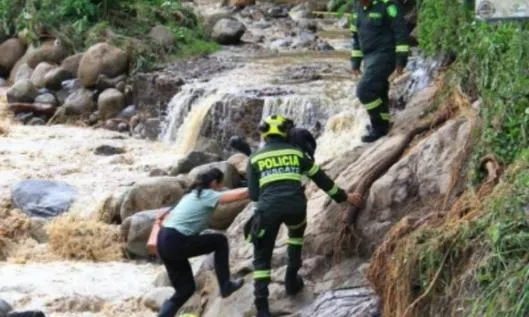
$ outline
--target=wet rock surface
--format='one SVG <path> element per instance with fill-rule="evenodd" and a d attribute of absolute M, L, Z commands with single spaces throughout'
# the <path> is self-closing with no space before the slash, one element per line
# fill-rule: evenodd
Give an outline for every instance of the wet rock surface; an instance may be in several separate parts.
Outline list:
<path fill-rule="evenodd" d="M 60 182 L 56 182 L 45 180 L 28 180 L 19 183 L 14 186 L 12 192 L 12 200 L 14 205 L 28 215 L 47 218 L 51 218 L 68 211 L 77 196 L 77 192 L 75 188 L 68 184 Z"/>

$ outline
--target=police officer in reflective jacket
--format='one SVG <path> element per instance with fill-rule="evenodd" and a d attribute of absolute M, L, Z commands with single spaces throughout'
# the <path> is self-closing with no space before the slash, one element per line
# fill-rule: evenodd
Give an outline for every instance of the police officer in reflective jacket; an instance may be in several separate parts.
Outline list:
<path fill-rule="evenodd" d="M 292 121 L 278 115 L 274 115 L 265 119 L 258 129 L 266 143 L 260 150 L 251 155 L 247 170 L 248 184 L 251 199 L 257 202 L 257 207 L 254 213 L 253 220 L 250 224 L 251 229 L 248 237 L 254 245 L 254 261 L 255 303 L 257 310 L 257 317 L 271 317 L 268 302 L 268 286 L 271 276 L 271 259 L 277 234 L 282 222 L 288 227 L 288 264 L 285 279 L 285 286 L 287 294 L 294 295 L 301 291 L 304 285 L 302 278 L 297 274 L 302 265 L 301 257 L 304 233 L 306 226 L 306 200 L 301 183 L 302 175 L 307 175 L 322 189 L 337 202 L 342 202 L 346 201 L 357 206 L 361 205 L 361 197 L 356 194 L 347 194 L 341 189 L 305 154 L 298 148 L 289 143 L 287 139 L 289 131 L 293 126 Z"/>
<path fill-rule="evenodd" d="M 396 68 L 398 74 L 402 73 L 406 65 L 409 52 L 409 37 L 406 23 L 400 7 L 396 0 L 360 0 L 356 12 L 352 16 L 350 28 L 353 40 L 353 48 L 351 56 L 352 71 L 354 76 L 360 75 L 360 63 L 364 60 L 364 73 L 357 86 L 357 96 L 369 115 L 371 124 L 368 130 L 368 134 L 362 137 L 362 142 L 373 142 L 388 133 L 390 117 L 388 104 L 389 78 Z"/>

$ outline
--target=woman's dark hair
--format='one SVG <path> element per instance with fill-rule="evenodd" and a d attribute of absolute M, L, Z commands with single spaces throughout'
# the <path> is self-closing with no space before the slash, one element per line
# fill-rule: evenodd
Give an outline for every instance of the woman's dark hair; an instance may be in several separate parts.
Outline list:
<path fill-rule="evenodd" d="M 205 172 L 199 174 L 191 186 L 186 193 L 189 193 L 196 189 L 197 191 L 197 197 L 199 197 L 204 189 L 208 189 L 213 181 L 217 181 L 219 183 L 223 181 L 224 175 L 220 169 L 216 168 L 213 168 Z"/>

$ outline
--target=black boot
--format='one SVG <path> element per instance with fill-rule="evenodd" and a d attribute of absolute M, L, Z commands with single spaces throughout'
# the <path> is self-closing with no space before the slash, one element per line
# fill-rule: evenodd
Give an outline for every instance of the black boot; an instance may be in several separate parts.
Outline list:
<path fill-rule="evenodd" d="M 232 280 L 228 281 L 225 285 L 222 286 L 220 292 L 221 292 L 221 296 L 224 298 L 228 297 L 243 286 L 245 280 L 241 279 L 235 279 L 237 280 Z"/>
<path fill-rule="evenodd" d="M 257 310 L 257 314 L 256 317 L 272 317 L 272 316 L 269 309 L 268 299 L 266 298 L 257 298 L 255 301 L 255 305 Z"/>
<path fill-rule="evenodd" d="M 256 317 L 272 317 L 271 313 L 267 310 L 267 311 L 260 310 L 262 311 L 258 311 Z"/>
<path fill-rule="evenodd" d="M 293 269 L 287 269 L 285 276 L 285 289 L 287 294 L 291 296 L 298 294 L 303 288 L 304 287 L 304 283 L 302 278 L 297 274 L 297 270 L 291 270 Z"/>
<path fill-rule="evenodd" d="M 367 143 L 371 143 L 386 135 L 389 131 L 389 122 L 387 121 L 382 120 L 379 118 L 372 118 L 371 121 L 371 126 L 367 129 L 368 133 L 361 138 L 362 142 Z"/>
<path fill-rule="evenodd" d="M 166 300 L 161 307 L 159 312 L 158 317 L 174 317 L 178 311 L 179 307 L 177 307 L 174 303 L 169 300 Z"/>

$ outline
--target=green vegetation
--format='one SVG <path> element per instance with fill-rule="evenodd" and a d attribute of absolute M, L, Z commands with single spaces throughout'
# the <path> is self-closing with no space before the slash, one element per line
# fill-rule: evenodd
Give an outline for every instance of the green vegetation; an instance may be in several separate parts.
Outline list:
<path fill-rule="evenodd" d="M 475 148 L 475 162 L 485 154 L 493 153 L 508 165 L 524 149 L 529 148 L 529 40 L 529 23 L 517 21 L 492 23 L 475 21 L 473 12 L 456 0 L 437 1 L 433 0 L 422 0 L 419 4 L 419 41 L 423 51 L 429 54 L 448 53 L 457 55 L 456 63 L 451 69 L 449 78 L 454 85 L 459 84 L 470 96 L 478 96 L 482 98 L 481 115 L 483 122 L 482 132 Z"/>
<path fill-rule="evenodd" d="M 476 193 L 468 192 L 456 203 L 449 214 L 437 220 L 432 219 L 415 229 L 406 220 L 399 224 L 389 233 L 383 246 L 374 254 L 370 269 L 370 279 L 384 300 L 384 317 L 410 317 L 429 316 L 522 317 L 529 316 L 529 247 L 529 154 L 529 150 L 524 150 L 517 157 L 491 195 L 487 197 L 483 192 Z"/>
<path fill-rule="evenodd" d="M 457 57 L 445 77 L 449 87 L 459 87 L 473 99 L 481 98 L 480 114 L 481 126 L 475 141 L 470 169 L 474 186 L 483 181 L 484 171 L 480 169 L 480 159 L 489 153 L 499 159 L 507 171 L 492 192 L 493 182 L 469 188 L 447 214 L 434 217 L 416 225 L 414 221 L 404 220 L 392 229 L 383 245 L 375 252 L 370 269 L 370 279 L 384 300 L 384 317 L 441 316 L 529 317 L 529 166 L 529 40 L 529 22 L 523 21 L 481 22 L 475 20 L 473 11 L 458 0 L 419 0 L 417 4 L 419 11 L 418 29 L 420 47 L 428 55 L 449 54 Z"/>
<path fill-rule="evenodd" d="M 464 316 L 491 316 L 521 317 L 529 315 L 529 268 L 527 264 L 529 259 L 529 219 L 529 151 L 524 151 L 492 195 L 488 197 L 473 219 L 469 221 L 448 221 L 442 226 L 419 230 L 410 238 L 417 248 L 419 279 L 415 291 L 421 295 L 433 281 L 435 285 L 425 301 L 430 304 L 422 309 L 423 316 L 434 316 L 436 311 L 444 311 L 449 316 L 458 308 L 464 309 Z M 442 308 L 446 302 L 449 297 L 451 304 L 446 308 Z M 442 268 L 435 282 L 434 280 L 440 267 Z M 459 301 L 460 307 L 454 307 Z"/>
<path fill-rule="evenodd" d="M 180 1 L 156 0 L 0 0 L 0 26 L 6 34 L 11 35 L 21 34 L 31 42 L 36 42 L 44 36 L 48 35 L 60 38 L 71 50 L 80 51 L 99 41 L 108 41 L 132 52 L 133 60 L 133 70 L 143 70 L 147 69 L 176 57 L 210 53 L 218 49 L 217 45 L 207 40 L 202 29 L 199 19 L 189 7 L 182 5 Z M 147 36 L 153 27 L 160 24 L 166 26 L 174 36 L 175 44 L 168 47 L 154 42 Z"/>

